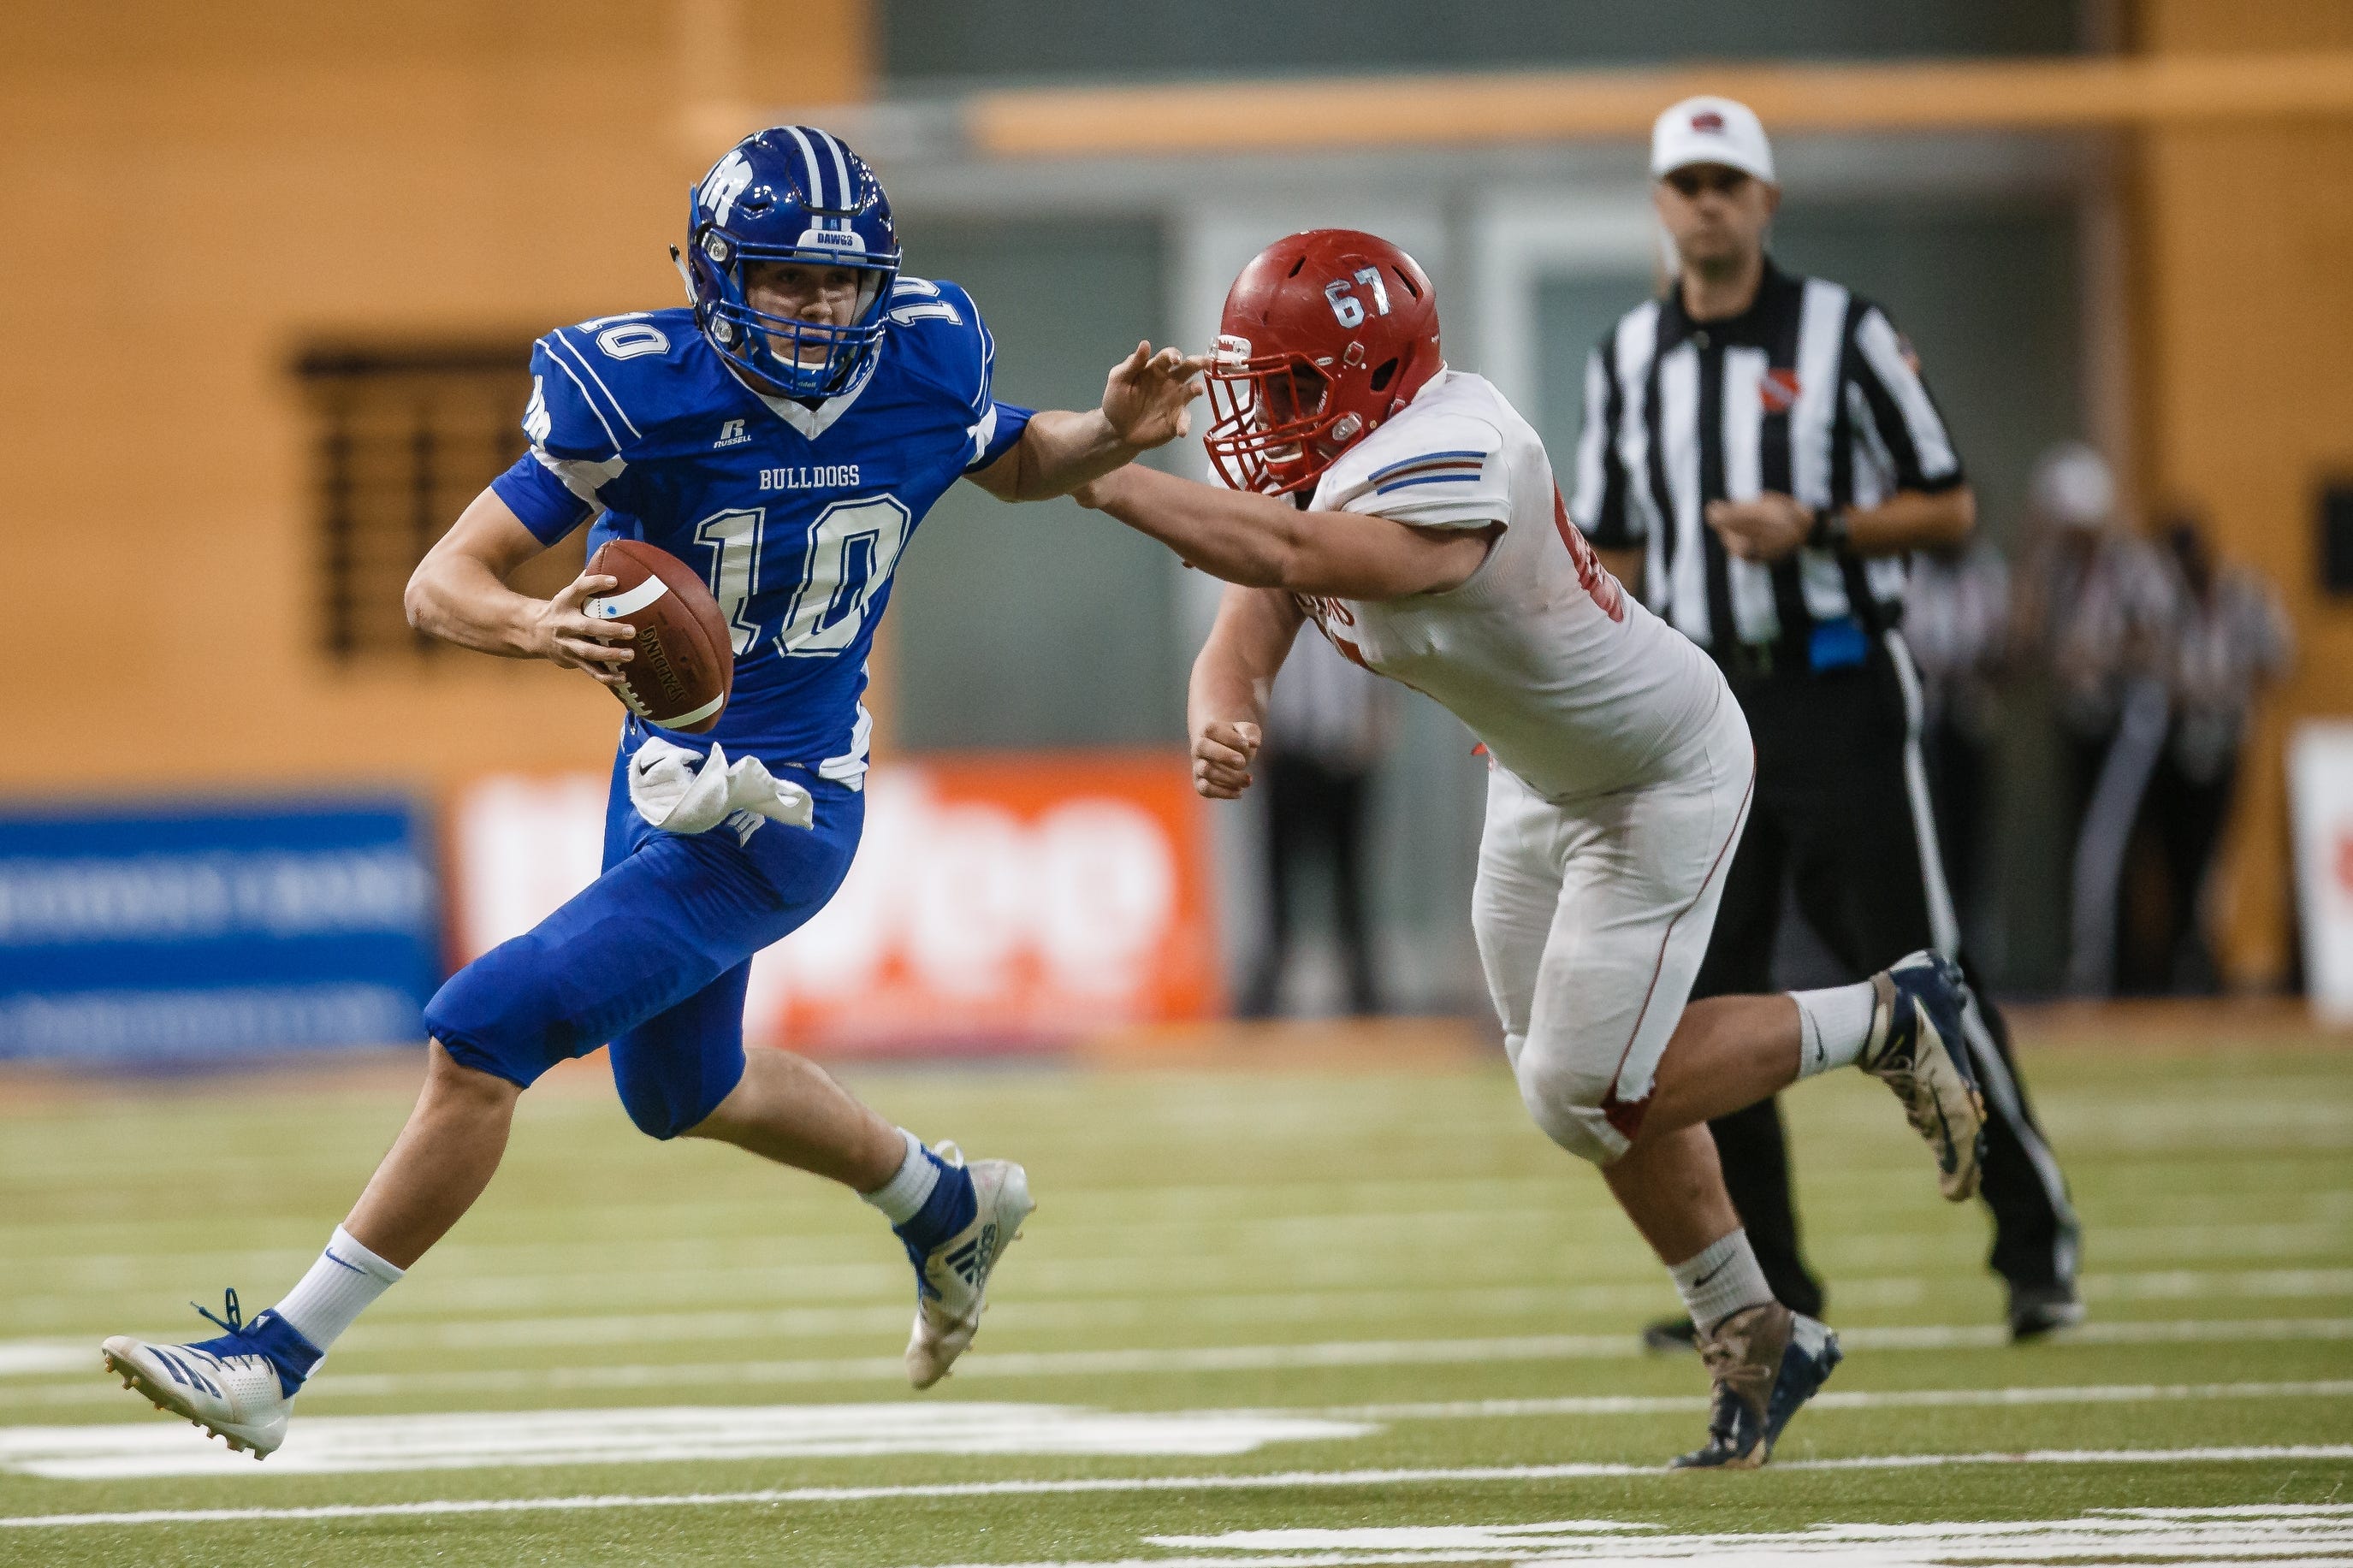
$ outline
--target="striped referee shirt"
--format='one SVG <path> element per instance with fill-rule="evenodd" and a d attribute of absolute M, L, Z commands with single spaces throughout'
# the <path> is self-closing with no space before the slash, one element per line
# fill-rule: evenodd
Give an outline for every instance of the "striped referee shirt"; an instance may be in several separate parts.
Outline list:
<path fill-rule="evenodd" d="M 1589 357 L 1571 516 L 1597 547 L 1644 550 L 1643 598 L 1650 606 L 1727 665 L 1805 669 L 1816 628 L 1842 623 L 1875 633 L 1899 618 L 1907 567 L 1903 555 L 1871 558 L 1808 546 L 1772 564 L 1732 557 L 1703 517 L 1707 501 L 1784 492 L 1809 508 L 1871 508 L 1899 490 L 1940 491 L 1963 483 L 1962 467 L 1910 349 L 1882 310 L 1832 281 L 1785 274 L 1767 261 L 1758 296 L 1737 318 L 1696 323 L 1684 312 L 1679 288 L 1626 314 Z"/>

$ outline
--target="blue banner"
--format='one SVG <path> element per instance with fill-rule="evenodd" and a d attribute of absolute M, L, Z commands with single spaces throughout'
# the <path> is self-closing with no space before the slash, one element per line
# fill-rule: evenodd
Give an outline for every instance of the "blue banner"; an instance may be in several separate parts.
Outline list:
<path fill-rule="evenodd" d="M 171 807 L 129 805 L 113 813 L 17 811 L 0 816 L 0 1058 L 56 1058 L 172 1065 L 276 1050 L 421 1040 L 421 1008 L 438 979 L 438 900 L 426 822 L 406 801 L 363 800 Z"/>

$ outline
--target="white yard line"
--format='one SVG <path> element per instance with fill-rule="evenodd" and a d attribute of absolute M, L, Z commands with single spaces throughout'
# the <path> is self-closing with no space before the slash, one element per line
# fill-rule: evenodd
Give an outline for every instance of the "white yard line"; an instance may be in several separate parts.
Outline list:
<path fill-rule="evenodd" d="M 1699 1414 L 1707 1405 L 1700 1396 L 1602 1397 L 1380 1404 L 1344 1407 L 1107 1411 L 1069 1405 L 986 1402 L 629 1406 L 375 1415 L 308 1415 L 269 1466 L 256 1467 L 181 1423 L 136 1419 L 90 1424 L 0 1426 L 0 1470 L 59 1480 L 111 1480 L 186 1475 L 243 1480 L 288 1476 L 596 1464 L 700 1463 L 764 1459 L 952 1454 L 1007 1457 L 1052 1455 L 1223 1456 L 1254 1452 L 1272 1443 L 1341 1442 L 1371 1436 L 1401 1421 Z M 1821 1394 L 1812 1407 L 1831 1412 L 1952 1406 L 2053 1406 L 2192 1401 L 2353 1398 L 2353 1380 L 2327 1382 L 1868 1391 Z"/>
<path fill-rule="evenodd" d="M 1191 1323 L 1338 1323 L 1456 1315 L 1562 1317 L 1673 1305 L 1662 1285 L 1649 1284 L 1557 1286 L 1525 1284 L 1384 1290 L 1303 1290 L 1186 1293 L 1008 1300 L 995 1310 L 998 1333 Z M 683 1344 L 862 1336 L 895 1331 L 908 1314 L 903 1304 L 492 1318 L 366 1319 L 345 1348 L 345 1359 L 393 1350 L 458 1350 L 624 1344 Z M 2085 1275 L 2082 1288 L 2090 1300 L 2291 1300 L 2353 1296 L 2353 1268 L 2115 1272 Z M 78 1374 L 89 1369 L 92 1341 L 53 1337 L 0 1342 L 0 1377 Z M 1926 1276 L 1893 1275 L 1839 1281 L 1838 1299 L 1850 1307 L 1900 1307 L 1926 1300 L 1936 1281 Z"/>
<path fill-rule="evenodd" d="M 1397 1250 L 1379 1244 L 1393 1237 L 1418 1258 L 1464 1250 L 1496 1255 L 1498 1232 L 1521 1239 L 1533 1231 L 1567 1248 L 1581 1247 L 1583 1232 L 1606 1230 L 1606 1215 L 1565 1205 L 1531 1207 L 1307 1214 L 1250 1218 L 1148 1215 L 1126 1222 L 1058 1223 L 1049 1252 L 1024 1260 L 1024 1289 L 1029 1297 L 1120 1295 L 1171 1246 L 1202 1238 L 1187 1268 L 1197 1282 L 1217 1288 L 1263 1280 L 1276 1258 L 1281 1278 L 1311 1286 L 1387 1288 L 1398 1279 Z M 391 1309 L 399 1316 L 443 1315 L 451 1310 L 556 1308 L 603 1296 L 639 1303 L 706 1303 L 733 1295 L 797 1301 L 869 1298 L 898 1289 L 903 1264 L 871 1252 L 858 1235 L 829 1233 L 805 1237 L 699 1237 L 632 1243 L 621 1266 L 611 1243 L 588 1240 L 500 1248 L 460 1245 L 437 1251 L 432 1274 Z M 78 1314 L 140 1289 L 178 1290 L 185 1279 L 292 1279 L 316 1254 L 249 1251 L 211 1255 L 125 1253 L 47 1260 L 15 1276 L 40 1288 L 17 1298 L 0 1291 L 0 1307 L 12 1316 Z M 2317 1220 L 2104 1226 L 2096 1234 L 2102 1258 L 2165 1265 L 2171 1272 L 2193 1259 L 2340 1258 L 2353 1235 L 2353 1213 Z M 1928 1233 L 1833 1235 L 1820 1248 L 1832 1271 L 1941 1265 L 1957 1257 L 1951 1238 Z M 1611 1232 L 1579 1263 L 1637 1283 L 1652 1279 L 1656 1268 Z M 1443 1265 L 1431 1264 L 1423 1275 L 1443 1277 Z"/>
<path fill-rule="evenodd" d="M 161 1267 L 176 1270 L 290 1259 L 298 1268 L 314 1256 L 309 1246 L 179 1251 L 172 1225 L 157 1220 L 100 1222 L 0 1219 L 0 1249 L 37 1271 L 74 1268 L 93 1276 L 108 1269 Z M 1574 1202 L 1557 1172 L 1510 1176 L 1423 1176 L 1397 1180 L 1299 1180 L 1281 1186 L 1286 1214 L 1363 1213 L 1368 1207 L 1410 1212 L 1508 1206 L 1559 1210 Z M 800 1208 L 780 1208 L 776 1199 L 737 1197 L 698 1203 L 684 1215 L 672 1205 L 617 1203 L 597 1205 L 599 1220 L 624 1233 L 641 1221 L 662 1246 L 697 1247 L 719 1255 L 739 1247 L 745 1234 L 784 1249 L 862 1235 L 832 1224 L 789 1229 Z M 1271 1187 L 1258 1181 L 1138 1185 L 1123 1173 L 1054 1187 L 1055 1212 L 1076 1221 L 1134 1226 L 1168 1217 L 1196 1219 L 1231 1209 L 1250 1216 L 1263 1212 Z M 2250 1194 L 2221 1188 L 2194 1194 L 2110 1194 L 2103 1205 L 2114 1226 L 2137 1230 L 2229 1226 L 2246 1212 Z M 514 1244 L 447 1242 L 434 1256 L 487 1265 L 517 1252 L 534 1260 L 552 1253 L 609 1253 L 602 1226 L 580 1227 L 575 1210 L 540 1205 L 508 1210 L 509 1221 L 544 1215 L 545 1226 L 515 1226 L 535 1238 Z M 2353 1186 L 2313 1186 L 2265 1194 L 2265 1212 L 2274 1223 L 2319 1223 L 2353 1215 Z M 1852 1218 L 1884 1206 L 1850 1192 L 1822 1194 L 1821 1213 Z M 676 1226 L 682 1218 L 696 1228 L 682 1234 Z M 168 1238 L 164 1246 L 142 1245 L 157 1237 Z"/>
<path fill-rule="evenodd" d="M 2202 1512 L 2188 1510 L 2095 1510 L 2073 1519 L 1903 1524 L 1824 1523 L 1799 1531 L 1679 1533 L 1641 1521 L 1583 1520 L 1510 1523 L 1253 1529 L 1207 1535 L 1145 1537 L 1155 1548 L 1191 1548 L 1196 1554 L 1085 1563 L 1060 1561 L 999 1568 L 1335 1568 L 1476 1563 L 1624 1564 L 1704 1562 L 1721 1568 L 1786 1568 L 1794 1560 L 1894 1568 L 1991 1560 L 2025 1568 L 2084 1561 L 2195 1562 L 2217 1568 L 2279 1567 L 2284 1558 L 2301 1568 L 2340 1568 L 2353 1561 L 2353 1510 L 2286 1505 Z"/>
<path fill-rule="evenodd" d="M 2110 1261 L 2145 1261 L 2174 1265 L 2202 1258 L 2342 1258 L 2348 1237 L 2353 1237 L 2353 1222 L 2341 1215 L 2315 1220 L 2179 1225 L 2100 1226 L 2091 1229 L 2101 1258 Z M 1831 1268 L 1895 1266 L 1951 1258 L 1955 1253 L 1948 1238 L 1939 1233 L 1900 1231 L 1827 1236 L 1818 1247 Z"/>
<path fill-rule="evenodd" d="M 1985 1406 L 2000 1407 L 2177 1402 L 2181 1401 L 2353 1398 L 2353 1379 L 2263 1383 L 2017 1386 L 1991 1388 L 1831 1392 L 1819 1394 L 1806 1405 L 1809 1411 Z M 1528 1399 L 1412 1402 L 1246 1412 L 1250 1414 L 1310 1415 L 1342 1420 L 1390 1421 L 1683 1413 L 1706 1409 L 1705 1396 L 1588 1396 Z"/>
<path fill-rule="evenodd" d="M 2217 1297 L 2285 1299 L 2353 1295 L 2353 1268 L 2242 1270 L 2168 1269 L 2086 1273 L 2080 1281 L 2083 1293 L 2092 1301 L 2193 1299 Z"/>
<path fill-rule="evenodd" d="M 712 1493 L 584 1495 L 524 1499 L 452 1499 L 394 1503 L 237 1509 L 170 1510 L 0 1516 L 0 1528 L 25 1529 L 594 1510 L 643 1508 L 818 1504 L 918 1499 L 1281 1489 L 1299 1488 L 1350 1489 L 1672 1475 L 1655 1465 L 1577 1464 L 1050 1479 L 850 1487 L 817 1487 Z M 1778 1471 L 1849 1471 L 1989 1466 L 2137 1465 L 2353 1460 L 2353 1444 L 2151 1449 L 2063 1450 L 1879 1456 L 1788 1462 L 1775 1467 Z"/>
<path fill-rule="evenodd" d="M 1282 1371 L 1370 1366 L 1632 1359 L 1645 1353 L 1634 1334 L 1620 1332 L 1603 1335 L 1538 1335 L 1456 1339 L 1342 1341 L 1274 1344 L 976 1352 L 957 1364 L 961 1380 Z M 610 1363 L 547 1367 L 327 1375 L 304 1395 L 311 1402 L 439 1394 L 468 1395 L 633 1388 L 676 1390 L 700 1386 L 747 1386 L 899 1380 L 905 1375 L 902 1359 L 894 1355 L 681 1363 Z M 2053 1338 L 2073 1344 L 2140 1344 L 2232 1342 L 2319 1342 L 2353 1339 L 2353 1318 L 2094 1321 Z M 2007 1331 L 1997 1325 L 1921 1325 L 1841 1330 L 1841 1342 L 1851 1351 L 1905 1352 L 2007 1346 Z M 11 1398 L 20 1405 L 102 1403 L 114 1392 L 95 1372 L 86 1382 L 13 1389 Z"/>
<path fill-rule="evenodd" d="M 1607 1229 L 1612 1216 L 1593 1205 L 1561 1200 L 1456 1207 L 1392 1206 L 1352 1199 L 1346 1207 L 1289 1206 L 1271 1213 L 1263 1194 L 1241 1213 L 1205 1213 L 1198 1208 L 1140 1205 L 1136 1211 L 1057 1221 L 1058 1243 L 1090 1259 L 1116 1255 L 1121 1247 L 1088 1245 L 1099 1238 L 1132 1243 L 1127 1250 L 1138 1258 L 1159 1255 L 1170 1238 L 1215 1238 L 1215 1252 L 1282 1251 L 1337 1232 L 1380 1236 L 1433 1230 L 1437 1243 L 1474 1231 L 1525 1235 L 1533 1225 Z M 72 1288 L 106 1289 L 159 1273 L 169 1277 L 224 1268 L 306 1267 L 316 1254 L 251 1248 L 237 1254 L 122 1252 L 56 1256 L 33 1260 L 54 1282 Z M 831 1228 L 804 1232 L 760 1233 L 754 1244 L 736 1234 L 638 1238 L 628 1248 L 633 1262 L 680 1268 L 736 1262 L 752 1247 L 782 1259 L 800 1251 L 866 1253 L 874 1232 Z M 588 1265 L 578 1277 L 629 1276 L 631 1268 L 615 1266 L 613 1244 L 585 1237 L 576 1240 L 522 1242 L 510 1246 L 458 1243 L 435 1253 L 446 1267 L 516 1272 L 526 1267 L 573 1273 L 560 1266 L 575 1260 Z"/>
<path fill-rule="evenodd" d="M 95 1348 L 91 1341 L 58 1339 L 0 1341 L 0 1377 L 87 1373 L 97 1363 Z"/>
<path fill-rule="evenodd" d="M 0 1470 L 50 1479 L 99 1481 L 188 1476 L 248 1482 L 260 1475 L 325 1475 L 603 1464 L 685 1463 L 930 1455 L 997 1457 L 1113 1456 L 1200 1458 L 1253 1454 L 1269 1445 L 1344 1441 L 1374 1436 L 1380 1426 L 1299 1413 L 1104 1411 L 1066 1405 L 960 1401 L 928 1405 L 903 1400 L 875 1404 L 632 1407 L 374 1416 L 311 1416 L 297 1425 L 292 1440 L 263 1468 L 232 1454 L 185 1424 L 161 1421 L 0 1427 Z"/>

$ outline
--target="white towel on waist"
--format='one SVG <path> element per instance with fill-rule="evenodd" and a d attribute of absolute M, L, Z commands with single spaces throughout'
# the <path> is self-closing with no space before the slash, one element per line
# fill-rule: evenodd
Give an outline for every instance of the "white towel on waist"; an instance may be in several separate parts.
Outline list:
<path fill-rule="evenodd" d="M 796 784 L 776 778 L 759 759 L 745 758 L 730 763 L 720 744 L 713 742 L 707 757 L 658 737 L 648 740 L 629 761 L 628 785 L 633 806 L 654 828 L 676 834 L 700 834 L 719 826 L 730 814 L 744 810 L 803 829 L 814 827 L 814 802 L 808 791 Z"/>

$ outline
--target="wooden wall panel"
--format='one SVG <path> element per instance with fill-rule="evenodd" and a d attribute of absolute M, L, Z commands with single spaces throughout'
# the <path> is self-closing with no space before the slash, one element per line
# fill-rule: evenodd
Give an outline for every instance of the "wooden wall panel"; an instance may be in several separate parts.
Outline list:
<path fill-rule="evenodd" d="M 488 768 L 595 764 L 609 746 L 619 710 L 578 676 L 473 658 L 339 669 L 317 653 L 305 418 L 287 362 L 314 334 L 534 333 L 591 314 L 674 304 L 681 295 L 666 253 L 683 219 L 688 184 L 753 110 L 703 100 L 693 50 L 733 52 L 734 70 L 709 73 L 710 91 L 755 101 L 848 100 L 864 88 L 862 0 L 801 0 L 789 30 L 725 4 L 423 0 L 343 9 L 277 1 L 197 8 L 144 0 L 93 10 L 38 0 L 0 18 L 0 536 L 7 544 L 15 641 L 51 658 L 14 700 L 30 732 L 68 740 L 72 750 L 0 753 L 0 788 L 35 791 L 90 776 L 123 789 L 364 780 L 436 784 Z"/>
<path fill-rule="evenodd" d="M 2353 603 L 2326 600 L 2317 588 L 2316 495 L 2323 477 L 2353 475 L 2353 294 L 2344 285 L 2353 235 L 2353 125 L 2342 120 L 2261 121 L 2236 127 L 2153 128 L 2141 133 L 2139 194 L 2141 427 L 2149 437 L 2142 477 L 2153 496 L 2186 496 L 2209 508 L 2223 554 L 2259 566 L 2283 589 L 2302 644 L 2294 677 L 2264 710 L 2249 758 L 2220 885 L 2225 970 L 2242 986 L 2274 984 L 2290 972 L 2292 921 L 2283 762 L 2285 735 L 2301 717 L 2353 713 Z M 2337 0 L 2147 0 L 2133 27 L 2142 47 L 2178 54 L 2255 48 L 2341 47 L 2353 41 L 2353 5 Z"/>
<path fill-rule="evenodd" d="M 2154 53 L 2232 53 L 2353 47 L 2353 3 L 2344 0 L 2139 0 L 2127 29 L 2132 47 Z"/>

